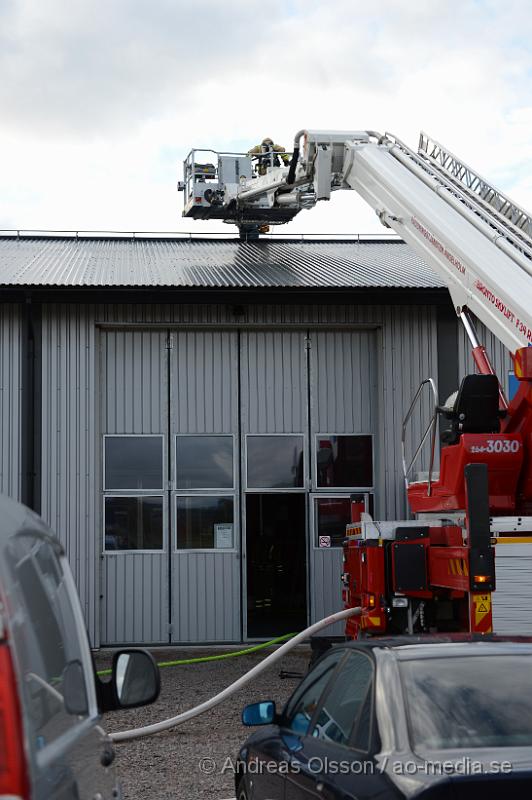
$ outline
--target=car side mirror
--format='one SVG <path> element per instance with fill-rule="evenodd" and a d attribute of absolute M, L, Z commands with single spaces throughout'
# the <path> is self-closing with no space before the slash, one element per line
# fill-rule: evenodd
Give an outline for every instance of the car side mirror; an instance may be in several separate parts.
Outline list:
<path fill-rule="evenodd" d="M 274 701 L 265 701 L 248 705 L 242 710 L 242 723 L 247 726 L 252 726 L 272 724 L 276 719 L 276 707 Z"/>
<path fill-rule="evenodd" d="M 113 659 L 111 680 L 105 683 L 100 680 L 99 687 L 100 707 L 102 711 L 131 708 L 149 704 L 156 700 L 160 692 L 160 676 L 158 666 L 149 652 L 139 649 L 129 649 L 116 652 Z"/>
<path fill-rule="evenodd" d="M 112 679 L 118 700 L 121 708 L 131 708 L 151 703 L 157 699 L 160 691 L 160 678 L 158 668 L 152 656 L 146 651 L 131 650 L 118 652 L 114 658 Z"/>

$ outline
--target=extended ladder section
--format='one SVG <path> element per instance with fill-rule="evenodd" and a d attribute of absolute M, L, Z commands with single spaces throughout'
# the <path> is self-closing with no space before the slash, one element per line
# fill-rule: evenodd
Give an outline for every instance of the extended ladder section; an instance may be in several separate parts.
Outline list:
<path fill-rule="evenodd" d="M 493 221 L 493 214 L 506 230 L 506 235 L 510 234 L 510 238 L 519 248 L 519 241 L 523 246 L 524 251 L 530 256 L 530 240 L 532 236 L 532 218 L 530 214 L 497 189 L 437 141 L 422 132 L 419 139 L 418 153 L 430 161 L 433 166 L 454 183 L 456 187 L 479 207 L 493 213 L 489 218 Z"/>
<path fill-rule="evenodd" d="M 468 307 L 512 351 L 532 343 L 532 240 L 528 233 L 530 218 L 520 209 L 479 179 L 475 182 L 470 171 L 468 177 L 448 158 L 429 144 L 430 140 L 424 136 L 422 152 L 417 154 L 395 137 L 387 134 L 376 142 L 347 142 L 345 183 L 364 197 L 385 224 L 397 231 L 443 279 L 449 290 L 458 313 Z M 464 176 L 464 185 L 454 173 Z M 497 209 L 487 199 L 496 202 Z"/>

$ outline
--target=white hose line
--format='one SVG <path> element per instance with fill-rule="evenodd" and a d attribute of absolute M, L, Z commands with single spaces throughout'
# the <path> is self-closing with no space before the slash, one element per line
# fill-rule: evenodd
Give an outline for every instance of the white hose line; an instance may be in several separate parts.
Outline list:
<path fill-rule="evenodd" d="M 331 615 L 315 623 L 299 633 L 234 682 L 219 693 L 205 702 L 174 717 L 136 729 L 121 731 L 109 734 L 110 738 L 115 742 L 125 741 L 155 734 L 179 725 L 209 710 L 224 701 L 238 691 L 262 672 L 280 659 L 296 646 L 315 633 L 330 625 L 354 615 L 360 615 L 362 611 L 361 606 L 344 610 Z"/>

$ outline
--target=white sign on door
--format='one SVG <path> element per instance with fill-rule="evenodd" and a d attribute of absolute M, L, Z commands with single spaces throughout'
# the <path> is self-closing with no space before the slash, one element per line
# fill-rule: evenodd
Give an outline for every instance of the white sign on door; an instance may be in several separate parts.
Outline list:
<path fill-rule="evenodd" d="M 328 535 L 320 535 L 319 538 L 319 547 L 322 548 L 330 548 L 331 546 L 331 537 Z"/>
<path fill-rule="evenodd" d="M 233 525 L 229 523 L 220 523 L 214 525 L 215 542 L 214 547 L 217 549 L 231 549 L 233 546 Z"/>

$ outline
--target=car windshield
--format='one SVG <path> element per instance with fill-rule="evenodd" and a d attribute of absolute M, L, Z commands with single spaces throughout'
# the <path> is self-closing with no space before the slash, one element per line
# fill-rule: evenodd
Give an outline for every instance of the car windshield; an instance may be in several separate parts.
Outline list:
<path fill-rule="evenodd" d="M 445 750 L 462 748 L 525 747 L 532 746 L 532 654 L 482 656 L 431 658 L 399 662 L 404 687 L 412 746 L 419 750 Z"/>

